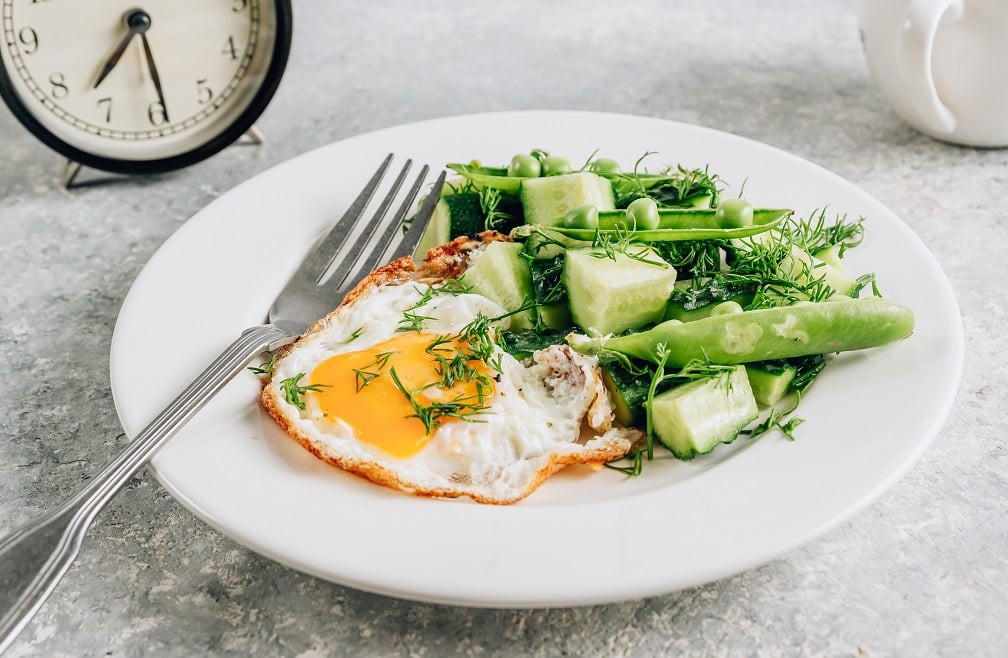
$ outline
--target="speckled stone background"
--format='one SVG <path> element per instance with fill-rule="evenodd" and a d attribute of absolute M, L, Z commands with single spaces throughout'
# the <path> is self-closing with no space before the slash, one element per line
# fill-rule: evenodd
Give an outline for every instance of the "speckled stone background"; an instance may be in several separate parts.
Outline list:
<path fill-rule="evenodd" d="M 29 519 L 88 478 L 125 442 L 108 389 L 108 352 L 118 309 L 134 277 L 161 243 L 207 202 L 252 175 L 309 149 L 368 130 L 441 115 L 505 109 L 586 109 L 633 113 L 697 123 L 769 143 L 828 167 L 884 202 L 912 227 L 936 255 L 958 294 L 966 337 L 966 360 L 959 394 L 945 427 L 915 467 L 865 512 L 790 556 L 720 583 L 657 598 L 595 607 L 527 611 L 464 609 L 400 601 L 336 586 L 282 567 L 235 544 L 197 520 L 142 471 L 97 520 L 72 571 L 7 653 L 11 656 L 555 656 L 1004 656 L 1008 654 L 1008 462 L 1005 445 L 1008 378 L 1005 254 L 1008 250 L 1008 150 L 976 150 L 934 142 L 900 122 L 875 89 L 862 56 L 853 1 L 768 0 L 593 2 L 418 3 L 401 0 L 361 3 L 297 0 L 293 56 L 278 95 L 259 124 L 270 140 L 260 147 L 238 146 L 178 174 L 128 179 L 85 172 L 86 186 L 67 192 L 57 182 L 61 159 L 41 146 L 2 108 L 0 118 L 0 534 Z"/>

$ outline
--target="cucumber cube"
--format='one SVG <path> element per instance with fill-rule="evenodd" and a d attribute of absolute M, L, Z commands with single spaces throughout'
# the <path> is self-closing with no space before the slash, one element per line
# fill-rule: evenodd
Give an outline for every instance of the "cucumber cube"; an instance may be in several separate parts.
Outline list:
<path fill-rule="evenodd" d="M 526 223 L 547 226 L 559 226 L 568 211 L 583 205 L 594 205 L 599 211 L 615 210 L 615 202 L 611 184 L 608 180 L 590 172 L 577 172 L 568 174 L 526 179 L 522 181 L 520 195 Z"/>
<path fill-rule="evenodd" d="M 766 406 L 774 405 L 782 399 L 790 391 L 790 385 L 797 373 L 797 369 L 791 366 L 785 366 L 779 369 L 772 371 L 750 365 L 747 368 L 748 379 L 757 403 Z"/>
<path fill-rule="evenodd" d="M 601 249 L 589 248 L 570 249 L 566 252 L 564 275 L 572 317 L 575 323 L 589 334 L 599 336 L 636 328 L 662 320 L 668 300 L 676 280 L 676 270 L 644 246 L 634 259 L 619 250 L 614 253 L 615 258 L 609 258 Z"/>
<path fill-rule="evenodd" d="M 490 242 L 473 260 L 470 266 L 461 277 L 460 281 L 475 293 L 480 294 L 499 304 L 507 311 L 516 311 L 532 297 L 532 287 L 531 274 L 527 263 L 520 254 L 522 246 L 519 242 Z M 532 327 L 531 314 L 528 310 L 511 316 L 511 331 L 518 331 Z"/>
<path fill-rule="evenodd" d="M 654 397 L 651 410 L 652 424 L 656 437 L 679 459 L 689 460 L 700 454 L 708 453 L 719 444 L 732 442 L 743 428 L 759 416 L 758 407 L 747 377 L 745 366 L 740 365 L 712 378 L 699 379 L 679 386 Z"/>

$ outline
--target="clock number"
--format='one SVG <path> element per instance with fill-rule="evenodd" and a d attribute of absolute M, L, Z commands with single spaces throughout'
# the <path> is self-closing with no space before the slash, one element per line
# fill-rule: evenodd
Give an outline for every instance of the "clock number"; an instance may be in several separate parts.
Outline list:
<path fill-rule="evenodd" d="M 34 29 L 30 27 L 23 27 L 18 33 L 18 39 L 24 47 L 23 50 L 24 54 L 31 54 L 37 51 L 39 45 L 38 36 Z"/>
<path fill-rule="evenodd" d="M 52 86 L 50 94 L 53 98 L 58 100 L 66 97 L 69 93 L 69 89 L 66 84 L 65 77 L 62 73 L 58 72 L 49 75 L 49 81 Z"/>
<path fill-rule="evenodd" d="M 232 7 L 232 11 L 237 13 L 242 11 L 247 8 L 248 4 L 248 0 L 234 0 Z"/>
<path fill-rule="evenodd" d="M 196 81 L 197 95 L 197 102 L 202 105 L 208 103 L 213 97 L 213 90 L 206 84 L 208 79 L 200 79 Z"/>
<path fill-rule="evenodd" d="M 148 114 L 149 122 L 154 126 L 162 125 L 167 122 L 167 113 L 163 104 L 159 101 L 153 101 L 148 107 Z"/>
<path fill-rule="evenodd" d="M 105 122 L 109 124 L 111 117 L 111 111 L 112 101 L 111 97 L 106 97 L 98 100 L 97 103 L 100 109 L 102 105 L 104 105 L 105 115 Z"/>
<path fill-rule="evenodd" d="M 222 48 L 221 53 L 230 57 L 230 59 L 235 60 L 238 58 L 238 54 L 235 45 L 233 37 L 229 36 L 225 43 L 224 47 Z"/>

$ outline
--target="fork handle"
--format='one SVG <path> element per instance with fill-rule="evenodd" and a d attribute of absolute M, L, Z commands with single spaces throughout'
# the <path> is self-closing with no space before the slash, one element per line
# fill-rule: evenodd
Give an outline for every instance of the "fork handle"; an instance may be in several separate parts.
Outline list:
<path fill-rule="evenodd" d="M 78 553 L 84 534 L 97 514 L 162 445 L 166 443 L 212 396 L 262 352 L 275 349 L 293 340 L 287 333 L 271 324 L 249 328 L 236 340 L 146 427 L 135 438 L 124 450 L 82 489 L 62 504 L 16 530 L 0 541 L 0 654 L 6 649 L 42 604 L 69 568 Z"/>

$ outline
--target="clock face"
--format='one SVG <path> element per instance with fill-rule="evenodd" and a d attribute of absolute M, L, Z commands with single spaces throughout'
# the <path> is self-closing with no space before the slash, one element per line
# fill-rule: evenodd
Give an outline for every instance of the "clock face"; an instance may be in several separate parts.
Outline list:
<path fill-rule="evenodd" d="M 290 2 L 245 0 L 2 0 L 2 65 L 0 90 L 17 117 L 43 141 L 72 159 L 101 168 L 124 171 L 168 169 L 207 157 L 244 133 L 270 100 L 282 73 L 290 43 Z"/>

